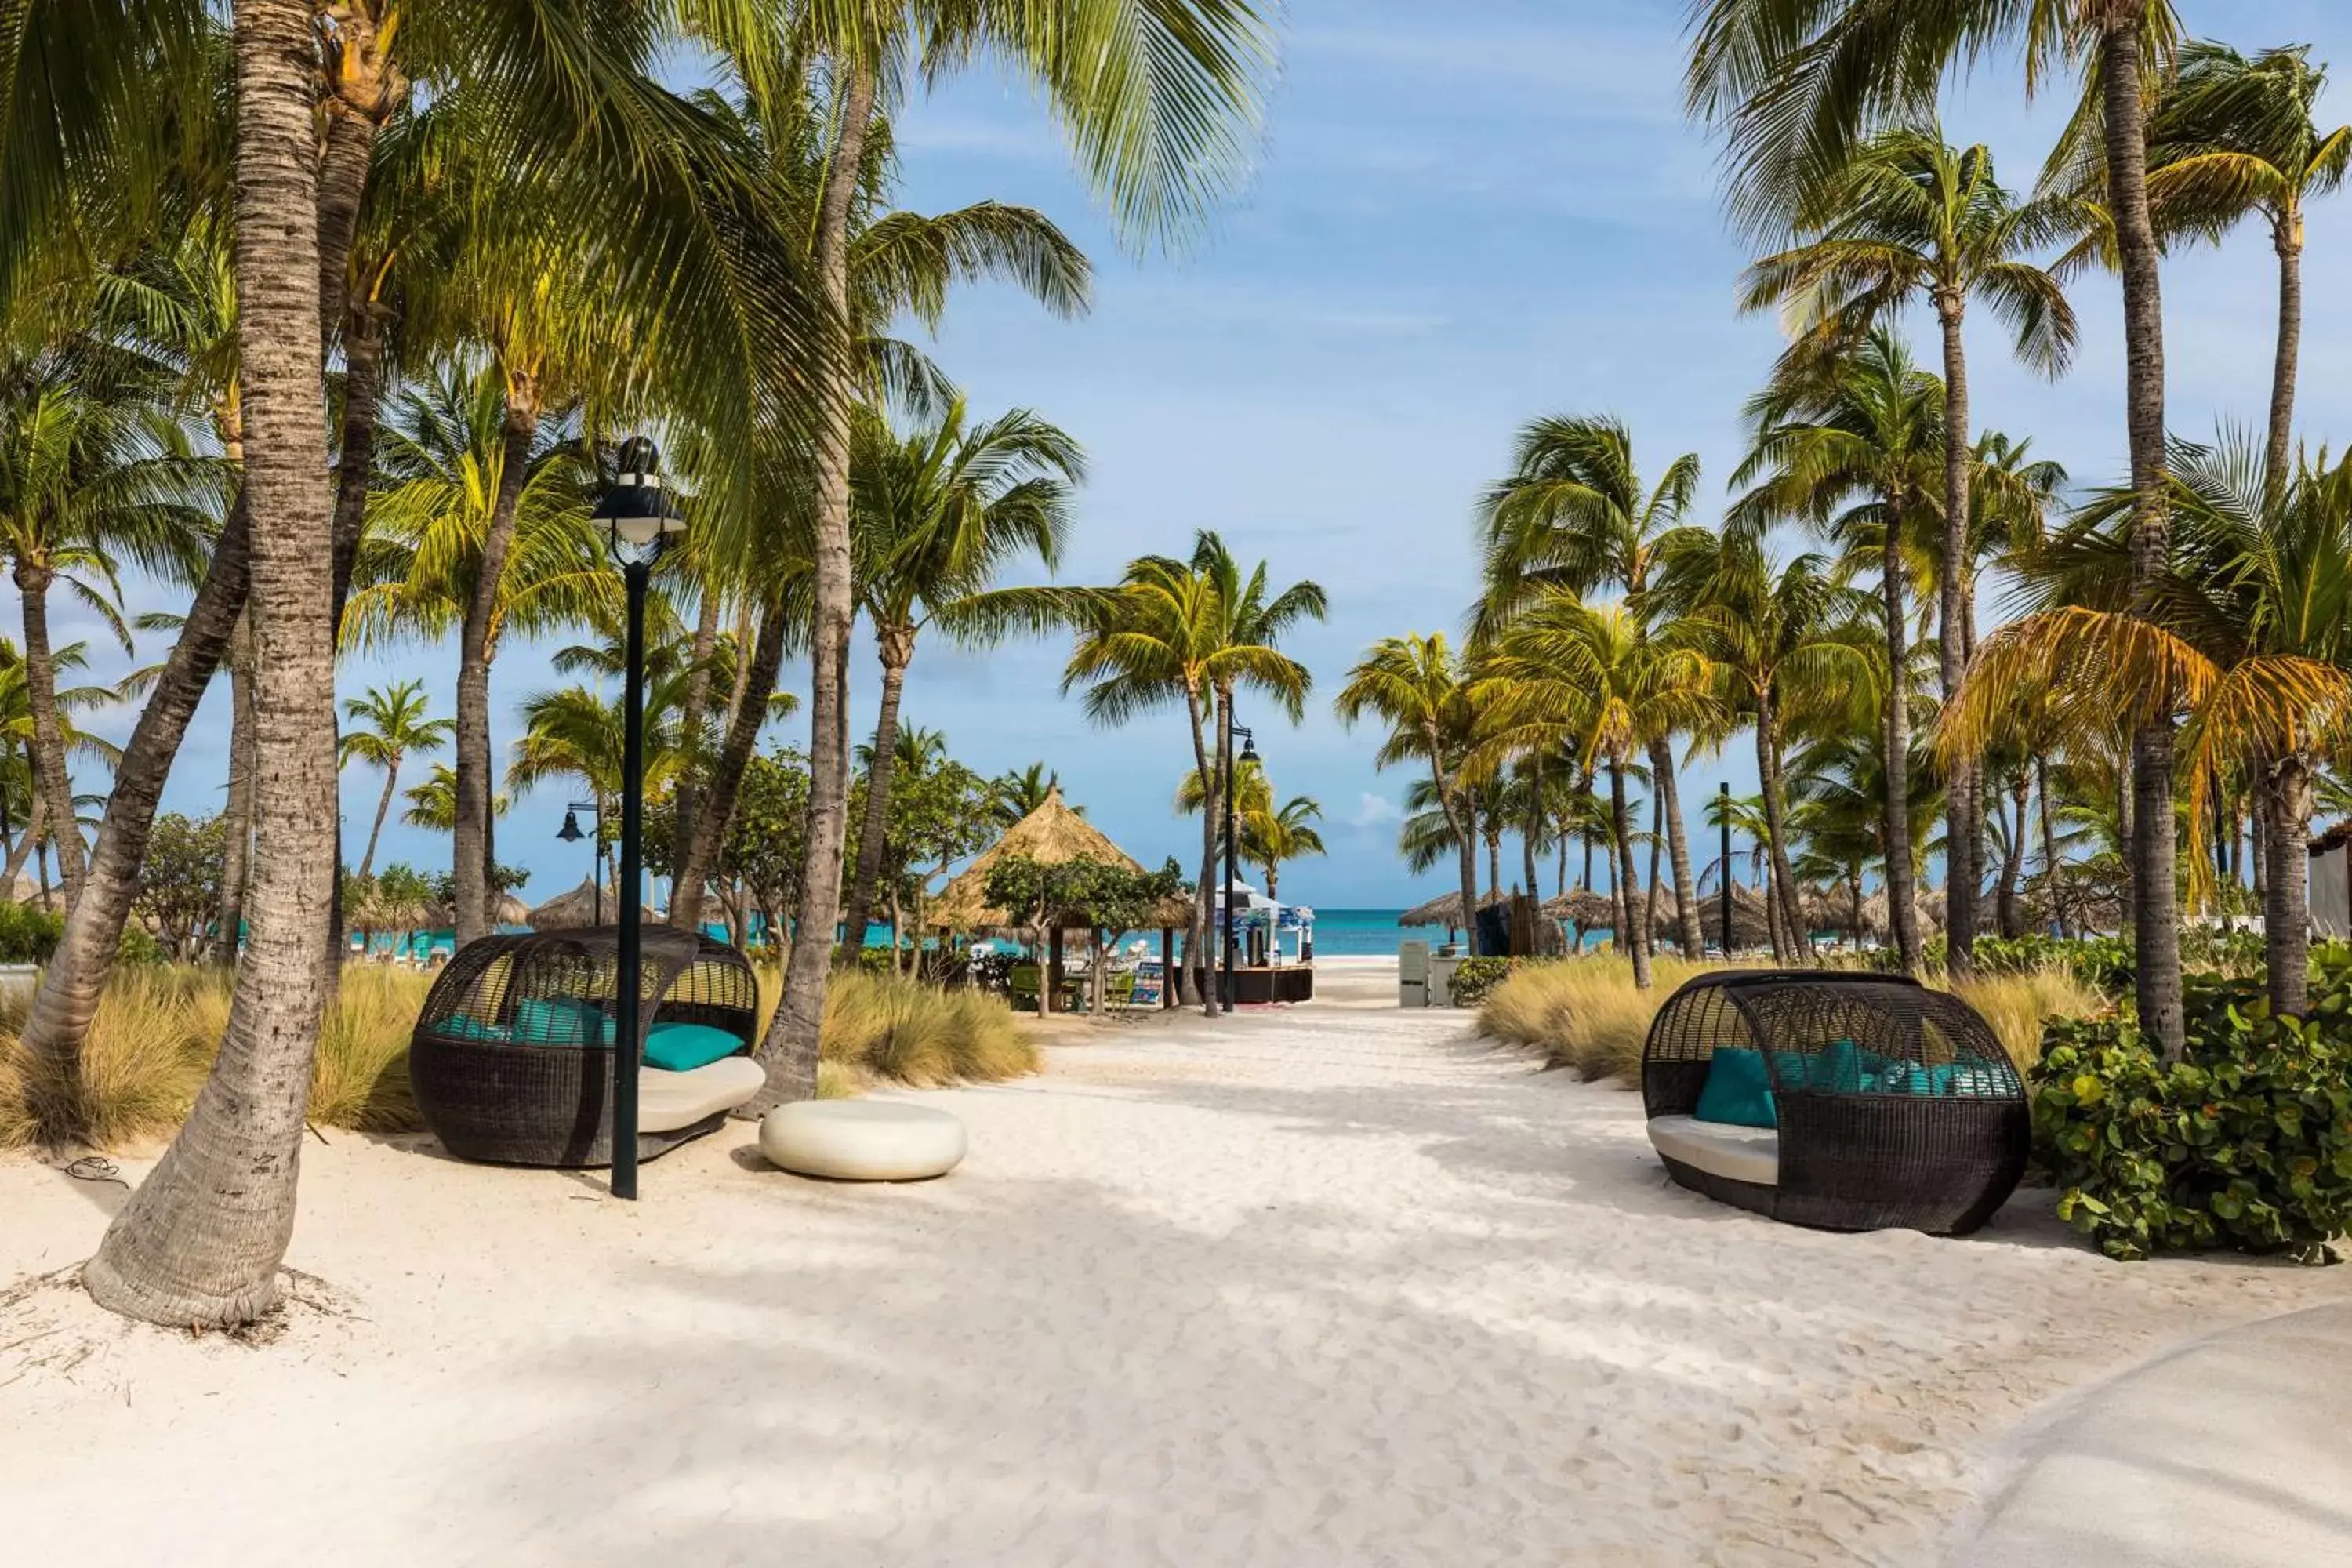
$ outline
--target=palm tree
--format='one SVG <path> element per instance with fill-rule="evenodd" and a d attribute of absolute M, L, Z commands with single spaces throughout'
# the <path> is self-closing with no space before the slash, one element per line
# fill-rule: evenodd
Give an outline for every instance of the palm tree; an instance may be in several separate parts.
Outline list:
<path fill-rule="evenodd" d="M 1130 562 L 1119 584 L 1071 603 L 1084 627 L 1064 675 L 1063 689 L 1086 685 L 1085 710 L 1095 723 L 1116 724 L 1179 699 L 1184 703 L 1197 775 L 1215 782 L 1204 801 L 1202 866 L 1186 952 L 1204 955 L 1217 873 L 1218 826 L 1224 807 L 1221 762 L 1229 743 L 1234 694 L 1244 684 L 1270 697 L 1297 721 L 1312 679 L 1305 668 L 1274 646 L 1300 618 L 1320 618 L 1326 606 L 1320 587 L 1308 581 L 1271 595 L 1264 563 L 1246 579 L 1218 535 L 1203 530 L 1190 561 L 1151 555 Z M 1205 986 L 1201 999 L 1205 1012 L 1215 1016 L 1221 1000 Z M 1186 967 L 1202 968 L 1197 955 Z"/>
<path fill-rule="evenodd" d="M 1806 927 L 1790 859 L 1785 745 L 1789 721 L 1808 726 L 1824 715 L 1847 723 L 1870 711 L 1884 678 L 1866 624 L 1867 596 L 1850 587 L 1822 556 L 1808 553 L 1776 567 L 1752 531 L 1733 527 L 1717 537 L 1689 541 L 1672 553 L 1660 597 L 1679 614 L 1686 638 L 1714 662 L 1730 689 L 1726 710 L 1746 716 L 1754 727 L 1763 831 L 1756 837 L 1769 859 L 1768 890 L 1775 905 L 1774 930 L 1801 936 Z"/>
<path fill-rule="evenodd" d="M 1385 723 L 1389 734 L 1375 757 L 1376 768 L 1417 764 L 1427 771 L 1432 798 L 1457 855 L 1458 886 L 1465 921 L 1477 910 L 1476 831 L 1463 765 L 1473 743 L 1475 713 L 1463 663 L 1442 633 L 1411 633 L 1375 643 L 1353 668 L 1334 703 L 1339 718 L 1351 727 L 1368 714 Z"/>
<path fill-rule="evenodd" d="M 2015 693 L 2046 682 L 2058 715 L 2087 737 L 2125 713 L 2144 722 L 2147 708 L 2177 692 L 2186 696 L 2183 761 L 2190 842 L 2203 844 L 2217 777 L 2243 767 L 2258 775 L 2264 819 L 2266 964 L 2272 1006 L 2282 1014 L 2305 1011 L 2308 984 L 2307 837 L 2320 753 L 2352 731 L 2352 462 L 2305 466 L 2282 491 L 2270 487 L 2266 452 L 2246 438 L 2228 435 L 2215 447 L 2178 446 L 2172 463 L 2173 563 L 2158 601 L 2162 616 L 2151 626 L 2119 592 L 2134 495 L 2122 489 L 2094 502 L 2032 568 L 2043 607 L 1987 639 L 1983 679 L 1973 678 L 1946 725 L 1945 745 L 1966 745 L 2000 732 Z M 2191 890 L 2209 889 L 2213 868 L 2201 852 L 2190 859 Z"/>
<path fill-rule="evenodd" d="M 1278 901 L 1278 872 L 1283 863 L 1328 853 L 1320 834 L 1311 824 L 1322 817 L 1320 803 L 1301 795 L 1256 813 L 1244 813 L 1240 847 L 1240 858 L 1265 870 L 1267 899 Z"/>
<path fill-rule="evenodd" d="M 1490 777 L 1504 758 L 1513 754 L 1572 748 L 1586 769 L 1609 771 L 1615 879 L 1626 895 L 1628 936 L 1637 987 L 1647 989 L 1651 983 L 1649 918 L 1643 901 L 1634 898 L 1633 834 L 1626 803 L 1625 774 L 1633 761 L 1652 751 L 1658 735 L 1705 727 L 1716 720 L 1712 669 L 1698 652 L 1654 640 L 1636 615 L 1622 605 L 1590 605 L 1566 588 L 1551 587 L 1521 610 L 1482 667 L 1470 689 L 1473 701 L 1485 710 L 1465 771 L 1474 777 Z M 1696 917 L 1696 894 L 1685 900 L 1685 915 Z M 1684 949 L 1687 955 L 1701 951 L 1695 942 Z"/>
<path fill-rule="evenodd" d="M 1700 479 L 1696 454 L 1677 457 L 1653 488 L 1644 489 L 1635 462 L 1630 430 L 1615 418 L 1578 416 L 1538 419 L 1520 432 L 1513 475 L 1490 489 L 1484 502 L 1486 594 L 1473 630 L 1491 637 L 1507 626 L 1517 607 L 1553 587 L 1584 595 L 1610 585 L 1622 590 L 1643 636 L 1661 635 L 1664 624 L 1650 616 L 1647 596 L 1662 550 L 1681 526 Z M 1646 752 L 1670 852 L 1683 951 L 1694 954 L 1701 949 L 1697 900 L 1669 731 L 1650 736 Z"/>
<path fill-rule="evenodd" d="M 1905 549 L 1913 533 L 1934 520 L 1944 485 L 1944 392 L 1937 378 L 1917 367 L 1888 329 L 1875 328 L 1853 354 L 1816 366 L 1798 381 L 1769 388 L 1750 404 L 1756 447 L 1734 478 L 1735 486 L 1755 486 L 1734 504 L 1735 525 L 1758 533 L 1778 518 L 1799 520 L 1844 544 L 1852 552 L 1874 556 L 1880 580 L 1886 681 L 1881 727 L 1885 755 L 1886 869 L 1896 949 L 1906 971 L 1916 972 L 1921 961 L 1908 812 L 1911 738 L 1906 584 L 1911 572 Z"/>
<path fill-rule="evenodd" d="M 2251 58 L 2217 41 L 2193 41 L 2180 50 L 2178 75 L 2160 102 L 2149 126 L 2148 198 L 2158 229 L 2218 237 L 2244 218 L 2260 216 L 2268 225 L 2279 270 L 2279 316 L 2266 451 L 2272 482 L 2285 485 L 2293 475 L 2293 426 L 2303 322 L 2303 257 L 2309 203 L 2341 187 L 2352 157 L 2352 125 L 2322 132 L 2312 114 L 2326 82 L 2326 67 L 2313 64 L 2307 45 L 2265 50 Z"/>
<path fill-rule="evenodd" d="M 384 772 L 384 784 L 357 877 L 363 883 L 370 878 L 380 835 L 394 796 L 401 765 L 408 754 L 436 752 L 446 744 L 454 727 L 453 721 L 427 719 L 428 705 L 421 680 L 412 679 L 370 689 L 364 698 L 345 700 L 344 715 L 359 727 L 344 732 L 340 744 L 342 761 L 358 760 Z"/>
<path fill-rule="evenodd" d="M 887 6 L 805 7 L 793 14 L 789 42 L 805 58 L 821 59 L 838 89 L 810 251 L 830 340 L 809 379 L 814 449 L 811 793 L 797 929 L 823 932 L 835 928 L 846 827 L 845 707 L 849 638 L 855 614 L 851 484 L 856 366 L 851 350 L 853 218 L 869 138 L 884 92 L 919 75 L 933 79 L 988 53 L 1031 79 L 1051 98 L 1084 175 L 1108 198 L 1114 218 L 1127 233 L 1152 241 L 1182 232 L 1241 170 L 1255 130 L 1257 97 L 1273 58 L 1269 32 L 1247 0 L 1174 0 L 1145 9 L 1123 0 L 1068 0 L 1009 9 L 922 0 L 893 0 Z M 779 1099 L 814 1094 L 829 944 L 796 943 L 781 1007 L 759 1054 L 770 1068 L 770 1088 L 742 1112 L 761 1115 Z"/>
<path fill-rule="evenodd" d="M 1933 5 L 1885 4 L 1885 0 L 1704 0 L 1696 7 L 1686 98 L 1691 111 L 1722 126 L 1730 146 L 1725 174 L 1735 217 L 1759 230 L 1793 207 L 1790 196 L 1832 181 L 1871 130 L 1927 120 L 1951 69 L 2021 38 L 2031 89 L 2063 61 L 2088 61 L 2084 122 L 2098 127 L 2123 299 L 2132 492 L 2138 498 L 2130 567 L 2137 613 L 2151 622 L 2169 553 L 2160 250 L 2148 197 L 2148 110 L 2153 86 L 2171 72 L 2178 31 L 2171 0 L 1958 0 Z M 2165 707 L 2134 737 L 2136 987 L 2141 1024 L 2170 1056 L 2183 1047 L 2177 896 L 2172 709 Z"/>
<path fill-rule="evenodd" d="M 1899 128 L 1872 138 L 1822 184 L 1795 193 L 1801 205 L 1788 216 L 1803 243 L 1757 262 L 1743 280 L 1743 309 L 1801 310 L 1800 337 L 1784 362 L 1787 374 L 1806 374 L 1808 361 L 1837 358 L 1874 326 L 1916 299 L 1931 304 L 1941 331 L 1945 394 L 1940 658 L 1943 693 L 1948 700 L 1965 679 L 1972 614 L 1966 570 L 1973 466 L 1964 325 L 1970 302 L 1980 299 L 2011 327 L 2020 356 L 2045 374 L 2063 374 L 2075 345 L 2076 321 L 2053 274 L 2022 258 L 2056 236 L 2069 205 L 2051 198 L 2021 205 L 1998 181 L 1988 148 L 1954 149 L 1935 132 Z M 1956 973 L 1969 973 L 1979 885 L 1980 810 L 1970 758 L 1948 758 L 1947 899 L 1949 963 Z"/>
<path fill-rule="evenodd" d="M 1041 808 L 1049 795 L 1059 787 L 1058 773 L 1048 769 L 1043 761 L 1031 763 L 1025 769 L 1005 773 L 992 783 L 989 802 L 990 820 L 1001 829 L 1008 829 Z"/>
<path fill-rule="evenodd" d="M 311 6 L 298 0 L 238 0 L 236 8 L 239 372 L 247 441 L 243 475 L 248 507 L 272 523 L 252 535 L 250 574 L 257 634 L 268 653 L 257 673 L 257 727 L 271 763 L 256 782 L 257 828 L 266 849 L 256 868 L 251 931 L 219 1054 L 185 1127 L 116 1215 L 81 1279 L 97 1301 L 122 1314 L 179 1326 L 243 1323 L 276 1304 L 278 1266 L 290 1237 L 311 1057 L 326 998 L 326 919 L 337 879 L 331 513 L 319 304 Z"/>
<path fill-rule="evenodd" d="M 1019 626 L 1055 622 L 1066 597 L 1050 590 L 993 587 L 998 574 L 1022 556 L 1033 554 L 1049 569 L 1057 565 L 1068 527 L 1071 490 L 1083 478 L 1084 456 L 1070 436 L 1024 409 L 970 428 L 960 395 L 934 426 L 901 436 L 875 415 L 860 419 L 853 466 L 854 524 L 858 598 L 874 631 L 883 680 L 855 875 L 844 915 L 854 943 L 863 939 L 882 864 L 900 700 L 919 637 L 934 623 L 966 647 L 983 647 L 1002 640 Z"/>

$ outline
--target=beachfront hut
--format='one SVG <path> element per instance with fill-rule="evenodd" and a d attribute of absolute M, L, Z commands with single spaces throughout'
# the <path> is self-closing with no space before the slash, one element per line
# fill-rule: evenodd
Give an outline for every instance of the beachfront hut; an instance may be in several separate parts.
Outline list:
<path fill-rule="evenodd" d="M 1462 897 L 1456 892 L 1438 897 L 1409 910 L 1400 916 L 1397 923 L 1402 928 L 1444 927 L 1450 942 L 1473 923 L 1464 916 Z M 1483 910 L 1508 904 L 1508 896 L 1496 891 L 1480 901 L 1479 908 Z"/>
<path fill-rule="evenodd" d="M 524 912 L 521 921 L 536 931 L 588 929 L 597 924 L 598 889 L 593 879 L 587 879 L 572 889 Z M 617 920 L 620 902 L 616 888 L 608 884 L 602 891 L 601 903 L 604 923 L 610 924 Z M 642 919 L 650 925 L 661 919 L 651 908 L 642 908 Z M 504 921 L 502 902 L 500 919 Z"/>
<path fill-rule="evenodd" d="M 1085 860 L 1141 871 L 1143 868 L 1065 801 L 1056 784 L 1040 805 L 1011 828 L 944 888 L 924 914 L 929 927 L 943 933 L 961 935 L 1034 932 L 1028 914 L 989 904 L 986 887 L 992 868 L 1007 857 L 1025 857 L 1047 867 Z M 1040 984 L 1041 1011 L 1049 1010 L 1063 976 L 1065 932 L 1081 931 L 1093 941 L 1096 928 L 1086 910 L 1049 911 L 1046 963 Z M 1173 929 L 1190 923 L 1191 900 L 1180 898 L 1168 900 L 1153 914 L 1160 929 L 1163 971 L 1162 1006 L 1175 1006 Z"/>
<path fill-rule="evenodd" d="M 1720 893 L 1700 899 L 1700 924 L 1704 937 L 1727 954 L 1737 950 L 1769 947 L 1771 941 L 1769 918 L 1760 891 L 1742 884 L 1735 883 L 1732 891 L 1732 931 L 1730 942 L 1724 940 Z"/>
<path fill-rule="evenodd" d="M 530 921 L 531 909 L 510 892 L 499 895 L 493 914 L 493 924 L 499 927 L 512 927 L 527 925 Z"/>

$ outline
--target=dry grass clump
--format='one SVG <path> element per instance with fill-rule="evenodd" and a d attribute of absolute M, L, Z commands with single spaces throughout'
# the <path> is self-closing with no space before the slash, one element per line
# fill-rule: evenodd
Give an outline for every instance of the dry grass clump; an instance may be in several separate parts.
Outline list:
<path fill-rule="evenodd" d="M 228 1018 L 233 976 L 226 970 L 185 966 L 118 965 L 101 999 L 84 1046 L 79 1113 L 95 1148 L 115 1149 L 168 1138 L 184 1120 L 211 1067 Z M 370 1131 L 414 1131 L 422 1125 L 409 1089 L 405 1061 L 409 1037 L 432 977 L 415 972 L 352 965 L 343 974 L 338 1005 L 326 1020 L 314 1064 L 310 1120 L 320 1125 Z M 0 1023 L 0 1147 L 28 1145 L 37 1131 L 32 1109 L 40 1069 L 26 1058 L 17 1039 L 26 1003 L 13 998 Z"/>
<path fill-rule="evenodd" d="M 2030 1070 L 2040 1060 L 2044 1023 L 2053 1017 L 2082 1018 L 2105 1012 L 2113 1005 L 2109 999 L 2061 965 L 2051 965 L 2020 973 L 1981 975 L 1956 985 L 1942 978 L 1933 982 L 1953 992 L 1989 1021 L 2021 1073 Z"/>
<path fill-rule="evenodd" d="M 1693 975 L 1713 967 L 1662 956 L 1654 961 L 1653 987 L 1645 992 L 1634 987 L 1631 961 L 1610 953 L 1522 965 L 1489 994 L 1480 1012 L 1481 1029 L 1491 1036 L 1543 1051 L 1552 1065 L 1571 1068 L 1588 1081 L 1614 1077 L 1631 1082 L 1638 1079 L 1642 1052 L 1652 1020 L 1664 999 Z"/>
<path fill-rule="evenodd" d="M 1003 1079 L 1037 1072 L 1041 1062 L 1035 1042 L 1002 1000 L 992 994 L 965 988 L 947 989 L 905 977 L 842 971 L 829 977 L 822 1029 L 819 1098 L 853 1098 L 869 1080 L 883 1079 L 921 1088 Z M 781 976 L 773 970 L 761 973 L 760 1029 L 763 1036 L 781 994 Z"/>

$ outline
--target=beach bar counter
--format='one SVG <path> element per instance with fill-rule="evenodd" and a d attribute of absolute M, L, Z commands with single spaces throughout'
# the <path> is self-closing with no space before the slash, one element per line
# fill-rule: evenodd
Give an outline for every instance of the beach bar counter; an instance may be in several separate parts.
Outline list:
<path fill-rule="evenodd" d="M 1303 907 L 1283 906 L 1238 882 L 1232 890 L 1236 902 L 1234 917 L 1235 948 L 1233 971 L 1234 1002 L 1238 1005 L 1305 1003 L 1314 995 L 1313 943 L 1314 910 Z M 1223 906 L 1220 902 L 1217 917 L 1222 930 Z"/>

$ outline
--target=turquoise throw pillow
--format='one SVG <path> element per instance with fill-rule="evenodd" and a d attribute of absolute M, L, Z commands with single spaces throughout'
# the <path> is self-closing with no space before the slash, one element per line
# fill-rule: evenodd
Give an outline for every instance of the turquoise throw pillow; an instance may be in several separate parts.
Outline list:
<path fill-rule="evenodd" d="M 1777 1117 L 1768 1069 L 1760 1051 L 1741 1047 L 1718 1047 L 1715 1053 L 1694 1114 L 1696 1120 L 1734 1125 L 1768 1128 L 1777 1127 Z"/>
<path fill-rule="evenodd" d="M 744 1043 L 730 1032 L 710 1026 L 682 1022 L 656 1023 L 647 1033 L 644 1053 L 644 1065 L 670 1071 L 689 1071 L 736 1054 Z"/>
<path fill-rule="evenodd" d="M 444 1021 L 436 1026 L 436 1032 L 453 1037 L 477 1041 L 503 1042 L 509 1039 L 509 1032 L 503 1027 L 462 1014 Z"/>
<path fill-rule="evenodd" d="M 572 998 L 526 998 L 517 1003 L 513 1011 L 512 1037 L 521 1042 L 565 1046 L 612 1045 L 614 1037 L 614 1024 L 594 1003 Z"/>
<path fill-rule="evenodd" d="M 1851 1038 L 1840 1038 L 1827 1047 L 1812 1059 L 1809 1086 L 1815 1091 L 1842 1094 L 1854 1094 L 1862 1091 L 1864 1072 L 1863 1054 Z"/>

